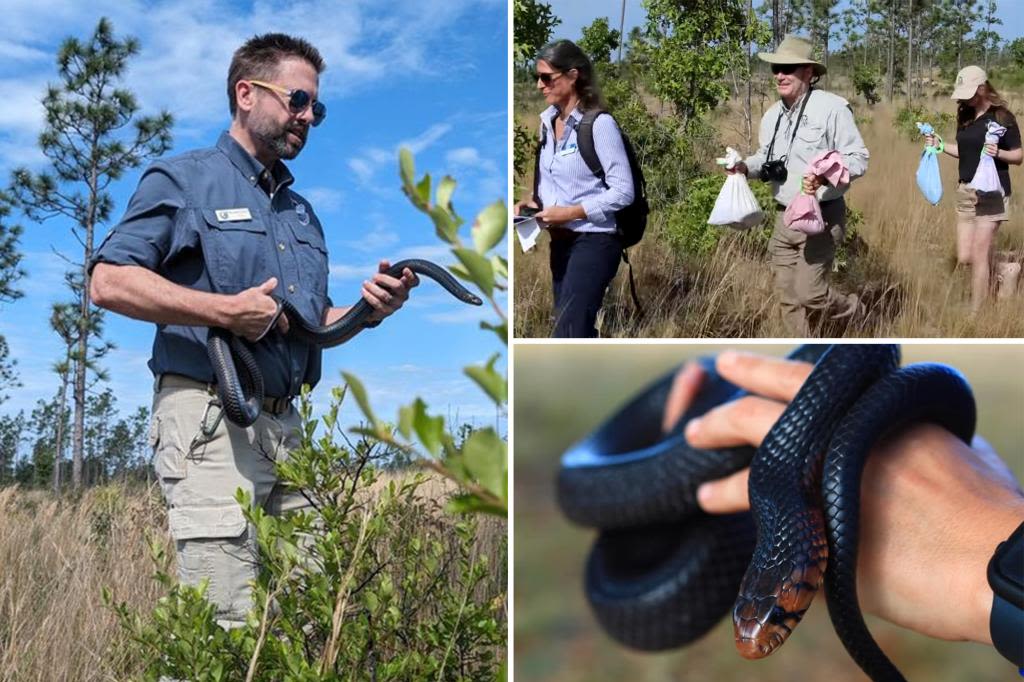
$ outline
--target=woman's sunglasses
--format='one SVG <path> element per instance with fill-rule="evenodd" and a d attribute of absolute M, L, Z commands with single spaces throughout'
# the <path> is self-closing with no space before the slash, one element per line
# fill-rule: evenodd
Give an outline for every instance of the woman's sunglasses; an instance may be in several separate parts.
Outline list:
<path fill-rule="evenodd" d="M 803 66 L 804 65 L 784 64 L 771 64 L 771 70 L 772 74 L 779 74 L 790 75 Z"/>
<path fill-rule="evenodd" d="M 535 80 L 539 80 L 545 85 L 550 85 L 552 81 L 562 74 L 562 72 L 550 72 L 542 73 L 538 72 L 534 74 Z"/>
<path fill-rule="evenodd" d="M 317 126 L 323 121 L 326 116 L 326 107 L 321 101 L 317 100 L 313 101 L 310 94 L 306 91 L 301 89 L 290 89 L 257 80 L 248 80 L 252 84 L 278 92 L 289 97 L 288 104 L 290 111 L 294 114 L 299 114 L 305 110 L 312 102 L 312 109 L 313 117 L 312 126 Z"/>

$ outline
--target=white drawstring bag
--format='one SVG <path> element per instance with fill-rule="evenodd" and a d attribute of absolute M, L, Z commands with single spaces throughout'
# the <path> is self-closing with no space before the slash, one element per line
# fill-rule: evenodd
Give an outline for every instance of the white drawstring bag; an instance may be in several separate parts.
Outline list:
<path fill-rule="evenodd" d="M 989 156 L 983 149 L 975 174 L 969 185 L 979 192 L 996 193 L 1003 194 L 1003 190 L 998 174 L 993 157 Z M 985 139 L 985 144 L 997 144 L 1007 129 L 994 121 L 988 121 Z"/>
<path fill-rule="evenodd" d="M 732 227 L 736 229 L 749 229 L 761 223 L 763 219 L 763 213 L 747 182 L 746 177 L 741 173 L 732 173 L 727 176 L 707 222 L 712 225 Z M 717 159 L 717 163 L 731 169 L 742 160 L 738 152 L 729 146 L 725 157 Z"/>

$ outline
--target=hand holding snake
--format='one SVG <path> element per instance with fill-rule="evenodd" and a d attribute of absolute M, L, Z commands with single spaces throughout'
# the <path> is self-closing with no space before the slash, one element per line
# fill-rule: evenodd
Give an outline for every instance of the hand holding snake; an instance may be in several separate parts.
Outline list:
<path fill-rule="evenodd" d="M 918 424 L 881 442 L 867 461 L 862 487 L 862 518 L 857 587 L 863 609 L 894 623 L 935 638 L 991 643 L 988 620 L 993 594 L 985 577 L 985 567 L 994 549 L 1024 518 L 1024 496 L 1006 465 L 980 438 L 969 447 L 940 427 Z M 693 448 L 714 449 L 743 445 L 758 446 L 811 371 L 811 364 L 726 351 L 717 357 L 716 370 L 726 379 L 753 394 L 709 411 L 703 418 L 690 422 L 685 434 Z M 729 477 L 704 485 L 697 496 L 703 510 L 719 515 L 748 509 L 748 468 Z M 677 375 L 665 410 L 665 427 L 671 427 L 686 410 L 704 378 L 699 365 L 689 364 Z"/>

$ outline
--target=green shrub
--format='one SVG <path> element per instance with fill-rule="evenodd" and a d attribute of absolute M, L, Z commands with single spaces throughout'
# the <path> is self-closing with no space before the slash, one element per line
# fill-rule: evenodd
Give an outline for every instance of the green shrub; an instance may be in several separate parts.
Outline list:
<path fill-rule="evenodd" d="M 721 236 L 732 228 L 710 225 L 706 223 L 727 176 L 724 172 L 699 177 L 687 184 L 683 200 L 671 204 L 666 210 L 665 227 L 666 238 L 675 250 L 689 255 L 705 255 L 714 250 Z M 746 231 L 743 238 L 754 248 L 766 245 L 775 218 L 776 204 L 769 185 L 761 182 L 751 181 L 750 186 L 766 216 L 760 226 Z"/>
<path fill-rule="evenodd" d="M 930 123 L 939 135 L 945 137 L 945 132 L 952 130 L 955 120 L 954 113 L 931 110 L 927 109 L 922 103 L 911 106 L 905 106 L 898 109 L 894 121 L 894 125 L 899 132 L 911 141 L 921 141 L 921 136 L 916 125 L 917 121 Z"/>
<path fill-rule="evenodd" d="M 856 93 L 864 97 L 870 107 L 880 102 L 880 96 L 877 91 L 881 83 L 881 76 L 874 68 L 863 65 L 859 65 L 855 67 L 852 79 L 853 86 Z"/>

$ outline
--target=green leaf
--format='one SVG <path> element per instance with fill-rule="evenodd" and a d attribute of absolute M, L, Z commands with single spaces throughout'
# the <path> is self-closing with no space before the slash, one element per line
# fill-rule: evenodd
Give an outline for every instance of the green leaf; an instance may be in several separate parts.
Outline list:
<path fill-rule="evenodd" d="M 451 244 L 456 242 L 458 229 L 458 225 L 446 210 L 438 206 L 433 206 L 428 212 L 434 224 L 438 237 L 447 243 Z"/>
<path fill-rule="evenodd" d="M 464 373 L 472 379 L 500 406 L 507 402 L 507 379 L 494 369 L 494 365 L 501 353 L 495 353 L 489 360 L 486 366 L 472 365 L 464 368 Z"/>
<path fill-rule="evenodd" d="M 412 438 L 415 409 L 414 405 L 400 407 L 399 412 L 398 430 L 407 441 Z"/>
<path fill-rule="evenodd" d="M 414 183 L 414 161 L 411 151 L 404 147 L 400 149 L 400 174 L 403 184 L 411 195 L 412 188 Z"/>
<path fill-rule="evenodd" d="M 472 282 L 473 278 L 467 269 L 458 264 L 453 264 L 448 266 L 448 269 L 459 278 L 468 281 Z"/>
<path fill-rule="evenodd" d="M 507 346 L 508 344 L 508 326 L 507 321 L 497 325 L 493 325 L 485 321 L 481 321 L 479 326 L 483 329 L 493 331 L 502 341 Z"/>
<path fill-rule="evenodd" d="M 429 206 L 431 182 L 430 174 L 428 173 L 424 175 L 424 176 L 416 186 L 416 192 L 420 201 L 423 206 Z"/>
<path fill-rule="evenodd" d="M 485 428 L 473 432 L 464 444 L 462 451 L 465 466 L 474 479 L 484 488 L 503 500 L 507 500 L 507 445 L 492 428 Z"/>
<path fill-rule="evenodd" d="M 413 405 L 414 413 L 412 421 L 414 429 L 418 438 L 425 448 L 434 456 L 440 454 L 444 439 L 444 420 L 442 416 L 432 417 L 426 413 L 426 405 L 421 398 L 417 398 Z"/>
<path fill-rule="evenodd" d="M 507 209 L 504 201 L 500 200 L 491 204 L 478 214 L 476 221 L 471 231 L 475 249 L 481 255 L 485 254 L 503 240 L 505 235 L 509 218 Z"/>
<path fill-rule="evenodd" d="M 452 251 L 464 266 L 470 275 L 469 279 L 478 285 L 485 294 L 489 296 L 493 293 L 494 283 L 494 274 L 490 262 L 483 256 L 473 250 L 464 248 L 457 248 Z"/>
<path fill-rule="evenodd" d="M 369 421 L 374 429 L 379 432 L 381 428 L 380 422 L 375 415 L 369 403 L 364 386 L 354 375 L 346 372 L 341 372 L 350 392 L 354 397 L 360 409 Z"/>
<path fill-rule="evenodd" d="M 447 211 L 451 211 L 451 198 L 456 186 L 456 182 L 451 176 L 444 176 L 439 183 L 436 194 L 436 205 L 443 208 Z"/>
<path fill-rule="evenodd" d="M 496 255 L 491 256 L 491 265 L 496 275 L 507 280 L 508 276 L 508 266 L 506 258 Z"/>
<path fill-rule="evenodd" d="M 462 494 L 451 497 L 446 507 L 449 512 L 462 514 L 471 513 L 486 513 L 502 517 L 507 516 L 507 507 L 498 506 L 488 502 L 475 495 L 469 494 Z"/>

